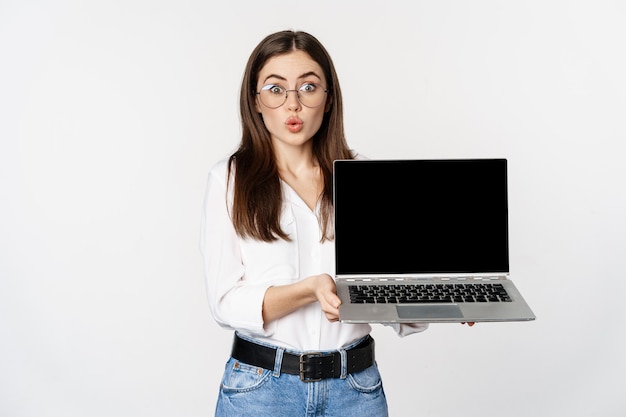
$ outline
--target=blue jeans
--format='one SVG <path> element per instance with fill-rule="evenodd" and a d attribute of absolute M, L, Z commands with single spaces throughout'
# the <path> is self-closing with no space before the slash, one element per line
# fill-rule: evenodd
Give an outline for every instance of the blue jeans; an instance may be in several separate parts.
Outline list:
<path fill-rule="evenodd" d="M 280 373 L 280 364 L 282 357 L 279 353 L 277 357 L 274 371 L 249 365 L 232 358 L 228 360 L 222 381 L 216 408 L 216 417 L 315 417 L 319 416 L 330 417 L 388 417 L 387 404 L 380 375 L 376 364 L 362 371 L 347 375 L 343 378 L 330 378 L 315 382 L 302 382 L 298 375 Z"/>

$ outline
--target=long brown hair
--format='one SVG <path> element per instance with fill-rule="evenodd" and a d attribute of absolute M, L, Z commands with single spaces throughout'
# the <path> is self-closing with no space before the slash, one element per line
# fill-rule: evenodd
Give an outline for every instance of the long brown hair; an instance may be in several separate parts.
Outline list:
<path fill-rule="evenodd" d="M 255 109 L 256 89 L 259 72 L 270 58 L 297 50 L 304 51 L 321 66 L 328 84 L 330 108 L 325 114 L 320 128 L 313 138 L 313 152 L 318 161 L 322 172 L 324 188 L 321 196 L 319 221 L 322 233 L 322 240 L 332 239 L 332 177 L 333 161 L 339 159 L 352 159 L 344 134 L 342 98 L 338 79 L 332 60 L 323 45 L 313 36 L 305 32 L 288 30 L 275 33 L 264 38 L 252 52 L 245 69 L 240 94 L 240 108 L 242 127 L 242 139 L 237 150 L 230 157 L 229 171 L 234 169 L 234 194 L 232 217 L 235 229 L 239 236 L 270 242 L 280 238 L 288 240 L 288 236 L 280 227 L 280 216 L 282 208 L 282 190 L 269 133 L 260 115 Z"/>

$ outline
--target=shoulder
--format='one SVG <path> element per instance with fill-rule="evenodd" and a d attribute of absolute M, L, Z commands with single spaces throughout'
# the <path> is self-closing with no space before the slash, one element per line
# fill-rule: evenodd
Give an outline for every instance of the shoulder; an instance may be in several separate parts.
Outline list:
<path fill-rule="evenodd" d="M 226 179 L 228 175 L 229 167 L 229 158 L 223 158 L 215 163 L 209 170 L 209 178 L 211 179 L 218 180 L 224 184 L 227 182 Z M 231 176 L 233 173 L 231 170 Z"/>
<path fill-rule="evenodd" d="M 351 150 L 352 155 L 354 160 L 368 160 L 372 158 L 370 158 L 360 153 L 355 150 Z"/>

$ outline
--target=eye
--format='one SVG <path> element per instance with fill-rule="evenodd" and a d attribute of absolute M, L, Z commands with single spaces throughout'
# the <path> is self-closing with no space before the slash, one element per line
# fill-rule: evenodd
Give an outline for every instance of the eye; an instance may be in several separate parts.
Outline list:
<path fill-rule="evenodd" d="M 273 95 L 283 95 L 285 94 L 285 90 L 282 86 L 273 84 L 270 84 L 263 86 L 261 90 L 266 91 Z"/>
<path fill-rule="evenodd" d="M 318 87 L 316 84 L 312 83 L 304 83 L 299 89 L 300 92 L 306 93 L 311 94 L 309 93 L 314 93 Z"/>

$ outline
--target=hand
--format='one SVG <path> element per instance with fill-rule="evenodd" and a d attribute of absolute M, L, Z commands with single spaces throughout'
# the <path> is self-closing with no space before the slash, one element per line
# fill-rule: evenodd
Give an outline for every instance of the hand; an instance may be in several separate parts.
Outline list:
<path fill-rule="evenodd" d="M 339 308 L 341 301 L 336 293 L 336 286 L 334 280 L 327 274 L 321 274 L 309 278 L 312 282 L 314 294 L 320 304 L 322 310 L 325 314 L 327 319 L 331 322 L 335 322 L 339 320 Z"/>
<path fill-rule="evenodd" d="M 466 324 L 471 327 L 474 326 L 475 322 L 461 322 L 462 325 Z"/>

